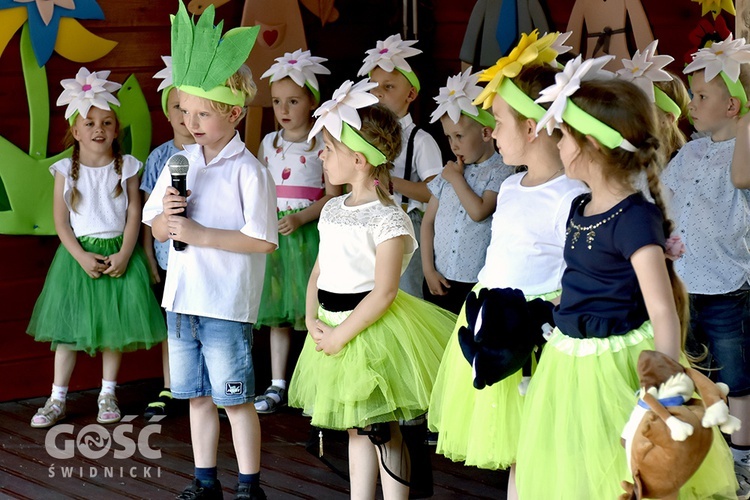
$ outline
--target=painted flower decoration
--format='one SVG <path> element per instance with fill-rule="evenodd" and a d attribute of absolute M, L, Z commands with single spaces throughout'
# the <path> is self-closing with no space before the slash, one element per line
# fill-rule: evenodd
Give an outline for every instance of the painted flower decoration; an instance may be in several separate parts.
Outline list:
<path fill-rule="evenodd" d="M 67 105 L 64 118 L 68 119 L 78 111 L 82 117 L 86 117 L 88 112 L 92 106 L 105 110 L 110 110 L 110 103 L 119 106 L 119 100 L 111 93 L 121 88 L 120 84 L 106 80 L 111 71 L 90 72 L 82 66 L 74 79 L 65 79 L 60 82 L 64 90 L 57 100 L 56 105 Z"/>
<path fill-rule="evenodd" d="M 0 35 L 0 53 L 2 53 L 11 37 L 24 23 L 28 22 L 34 55 L 40 67 L 45 65 L 54 50 L 68 59 L 80 62 L 98 59 L 110 51 L 117 43 L 98 37 L 82 26 L 76 19 L 104 19 L 104 14 L 95 0 L 0 0 L 0 25 L 2 29 Z"/>
<path fill-rule="evenodd" d="M 745 38 L 733 39 L 731 32 L 725 41 L 713 43 L 711 46 L 699 49 L 693 56 L 693 60 L 683 71 L 685 74 L 700 70 L 705 70 L 705 81 L 710 81 L 723 71 L 727 77 L 736 82 L 739 77 L 741 64 L 750 62 L 750 45 L 745 43 Z"/>
<path fill-rule="evenodd" d="M 472 116 L 477 116 L 479 112 L 478 108 L 471 102 L 481 93 L 482 88 L 476 84 L 480 74 L 471 74 L 472 67 L 469 68 L 463 72 L 448 78 L 446 86 L 440 88 L 438 96 L 433 99 L 439 104 L 431 115 L 431 119 L 430 123 L 437 121 L 446 113 L 454 123 L 458 123 L 461 113 L 464 112 Z"/>
<path fill-rule="evenodd" d="M 709 20 L 705 18 L 701 18 L 696 26 L 688 35 L 688 39 L 691 48 L 684 54 L 684 62 L 687 66 L 692 60 L 692 54 L 702 48 L 707 47 L 714 43 L 724 40 L 732 33 L 727 26 L 726 22 L 722 16 L 718 16 L 713 23 Z"/>
<path fill-rule="evenodd" d="M 631 59 L 622 59 L 623 68 L 616 72 L 617 77 L 633 83 L 643 90 L 653 103 L 655 100 L 654 89 L 653 82 L 671 81 L 671 77 L 663 68 L 673 61 L 673 57 L 666 55 L 655 55 L 658 43 L 658 40 L 653 40 L 643 51 L 637 50 Z"/>
<path fill-rule="evenodd" d="M 396 68 L 408 72 L 412 71 L 411 67 L 405 59 L 423 52 L 411 46 L 419 42 L 416 40 L 410 40 L 406 41 L 402 40 L 400 34 L 390 35 L 385 41 L 378 41 L 375 48 L 366 51 L 367 55 L 363 61 L 363 65 L 358 71 L 357 76 L 363 76 L 369 74 L 377 65 L 387 72 L 393 72 Z"/>
<path fill-rule="evenodd" d="M 732 0 L 691 0 L 700 4 L 702 8 L 701 16 L 705 16 L 707 13 L 711 12 L 715 20 L 722 10 L 723 10 L 732 15 L 736 15 L 735 7 Z"/>
<path fill-rule="evenodd" d="M 608 55 L 585 60 L 580 55 L 568 62 L 562 72 L 555 75 L 555 84 L 542 90 L 535 102 L 539 103 L 548 102 L 552 103 L 547 111 L 537 124 L 537 132 L 546 127 L 549 134 L 564 121 L 562 117 L 567 105 L 567 99 L 576 92 L 583 81 L 614 79 L 614 73 L 601 69 L 616 56 Z"/>
<path fill-rule="evenodd" d="M 169 87 L 173 85 L 172 59 L 171 56 L 160 56 L 166 67 L 162 69 L 153 76 L 153 78 L 163 79 L 162 81 L 156 90 L 160 91 Z"/>
<path fill-rule="evenodd" d="M 483 108 L 487 109 L 491 106 L 496 92 L 505 77 L 512 78 L 518 75 L 524 67 L 551 63 L 556 60 L 558 53 L 552 46 L 559 37 L 559 33 L 550 33 L 538 39 L 539 32 L 535 30 L 530 34 L 522 34 L 518 45 L 506 56 L 499 59 L 495 65 L 482 72 L 477 80 L 489 82 L 479 95 L 473 100 L 474 104 L 482 104 Z"/>
<path fill-rule="evenodd" d="M 324 128 L 336 139 L 340 140 L 343 122 L 347 123 L 353 128 L 357 130 L 361 129 L 361 120 L 356 110 L 365 107 L 378 103 L 378 98 L 368 91 L 378 86 L 376 82 L 371 82 L 366 78 L 355 84 L 350 80 L 345 81 L 333 94 L 332 98 L 321 105 L 313 114 L 317 119 L 308 136 L 308 141 Z"/>
<path fill-rule="evenodd" d="M 315 74 L 330 74 L 330 71 L 320 63 L 328 61 L 326 58 L 312 56 L 309 50 L 303 51 L 299 49 L 291 53 L 287 52 L 281 57 L 275 59 L 276 62 L 260 77 L 263 78 L 270 77 L 271 82 L 280 80 L 285 77 L 291 78 L 298 86 L 303 87 L 306 83 L 312 86 L 314 89 L 319 90 L 318 80 Z"/>

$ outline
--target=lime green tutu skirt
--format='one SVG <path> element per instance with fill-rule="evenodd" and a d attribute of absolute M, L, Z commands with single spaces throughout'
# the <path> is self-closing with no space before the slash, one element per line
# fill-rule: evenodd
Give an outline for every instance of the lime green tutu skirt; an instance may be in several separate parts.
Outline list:
<path fill-rule="evenodd" d="M 620 441 L 620 435 L 637 401 L 636 393 L 638 389 L 637 362 L 641 350 L 654 349 L 653 331 L 649 321 L 625 335 L 598 339 L 572 339 L 555 329 L 545 348 L 539 365 L 531 380 L 523 410 L 517 460 L 516 482 L 520 500 L 589 499 L 616 499 L 623 491 L 620 485 L 622 480 L 632 480 L 629 473 L 625 451 Z M 735 499 L 736 484 L 731 453 L 720 432 L 715 428 L 712 448 L 698 471 L 680 491 L 679 499 Z"/>
<path fill-rule="evenodd" d="M 276 251 L 267 256 L 264 283 L 258 318 L 256 322 L 257 326 L 283 327 L 288 326 L 300 331 L 306 330 L 305 319 L 306 290 L 309 278 L 318 254 L 319 236 L 316 222 L 311 222 L 300 227 L 290 235 L 278 235 L 279 245 Z M 300 210 L 278 212 L 278 219 Z"/>
<path fill-rule="evenodd" d="M 95 280 L 89 276 L 61 243 L 55 254 L 42 291 L 35 305 L 27 332 L 40 342 L 51 342 L 53 351 L 60 343 L 72 350 L 83 351 L 91 355 L 104 349 L 126 352 L 151 347 L 166 339 L 166 328 L 162 313 L 151 289 L 146 257 L 141 247 L 136 245 L 125 273 L 116 279 L 103 275 Z M 84 250 L 107 256 L 116 253 L 122 245 L 122 236 L 109 239 L 82 237 L 78 240 Z"/>
<path fill-rule="evenodd" d="M 524 398 L 517 389 L 522 377 L 521 371 L 479 391 L 473 387 L 473 369 L 463 355 L 458 339 L 458 330 L 467 325 L 465 305 L 461 311 L 441 363 L 430 402 L 428 421 L 430 429 L 439 433 L 436 452 L 454 461 L 463 461 L 467 465 L 488 469 L 505 469 L 515 462 Z M 559 291 L 540 296 L 527 296 L 528 300 L 539 297 L 549 300 L 559 295 Z M 472 290 L 478 293 L 484 286 L 479 284 Z"/>
<path fill-rule="evenodd" d="M 383 316 L 353 339 L 337 354 L 330 356 L 316 350 L 312 338 L 308 335 L 296 366 L 289 389 L 289 405 L 301 408 L 312 417 L 312 426 L 340 430 L 365 427 L 374 423 L 414 419 L 426 412 L 438 367 L 457 316 L 400 290 L 395 300 Z M 352 312 L 331 312 L 319 308 L 319 319 L 332 327 L 339 324 Z"/>

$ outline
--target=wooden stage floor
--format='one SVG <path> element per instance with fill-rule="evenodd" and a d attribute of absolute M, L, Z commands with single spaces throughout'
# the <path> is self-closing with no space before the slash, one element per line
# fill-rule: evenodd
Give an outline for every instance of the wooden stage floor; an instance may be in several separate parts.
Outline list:
<path fill-rule="evenodd" d="M 122 414 L 133 417 L 129 422 L 103 427 L 96 425 L 95 414 L 97 390 L 70 393 L 67 406 L 68 416 L 54 431 L 30 428 L 28 422 L 45 398 L 0 403 L 0 498 L 39 499 L 173 499 L 191 480 L 193 466 L 189 437 L 189 420 L 186 413 L 168 417 L 157 424 L 147 422 L 141 415 L 145 402 L 159 391 L 159 380 L 147 380 L 117 387 Z M 285 409 L 275 415 L 261 415 L 262 440 L 261 483 L 269 499 L 348 499 L 348 484 L 303 447 L 309 434 L 309 420 L 295 410 Z M 507 473 L 503 471 L 487 471 L 461 465 L 432 453 L 435 489 L 434 499 L 502 499 L 506 498 Z M 220 481 L 224 487 L 225 498 L 231 498 L 236 481 L 237 468 L 232 449 L 229 422 L 222 418 L 218 464 Z M 346 468 L 346 442 L 335 435 L 325 443 L 325 456 L 342 469 Z"/>

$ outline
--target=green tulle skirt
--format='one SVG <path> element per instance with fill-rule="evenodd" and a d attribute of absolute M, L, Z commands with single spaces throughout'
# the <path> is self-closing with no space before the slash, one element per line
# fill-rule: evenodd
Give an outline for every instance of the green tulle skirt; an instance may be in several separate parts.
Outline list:
<path fill-rule="evenodd" d="M 318 254 L 319 236 L 316 222 L 311 222 L 300 227 L 289 235 L 279 235 L 279 245 L 276 251 L 267 256 L 264 283 L 258 318 L 256 322 L 257 326 L 283 327 L 290 326 L 295 330 L 305 331 L 305 304 L 307 284 Z M 300 210 L 278 212 L 279 220 L 286 215 L 297 212 Z"/>
<path fill-rule="evenodd" d="M 518 388 L 522 375 L 520 371 L 499 382 L 480 390 L 473 388 L 473 369 L 463 355 L 457 335 L 459 329 L 467 325 L 465 304 L 460 313 L 440 367 L 431 398 L 428 419 L 430 429 L 439 433 L 436 452 L 454 461 L 464 461 L 466 465 L 489 469 L 504 469 L 515 463 L 524 397 L 520 395 Z M 560 295 L 559 291 L 539 296 L 527 296 L 528 300 L 539 297 L 549 300 Z M 484 286 L 479 284 L 472 290 L 478 293 Z"/>
<path fill-rule="evenodd" d="M 315 350 L 315 345 L 309 334 L 306 340 L 290 384 L 289 406 L 299 407 L 312 416 L 312 426 L 340 430 L 367 426 L 374 423 L 414 419 L 426 412 L 438 367 L 456 319 L 456 315 L 399 290 L 395 300 L 383 316 L 353 339 L 337 354 L 330 356 Z M 332 327 L 339 324 L 352 312 L 330 312 L 320 308 L 319 319 Z"/>
<path fill-rule="evenodd" d="M 621 433 L 637 400 L 636 392 L 639 386 L 636 368 L 641 350 L 654 349 L 653 330 L 648 322 L 625 335 L 598 339 L 571 339 L 556 329 L 549 340 L 530 384 L 523 410 L 517 461 L 516 485 L 521 499 L 616 499 L 623 491 L 620 485 L 621 480 L 632 480 L 629 473 L 625 451 L 620 441 Z M 679 499 L 734 499 L 737 486 L 734 474 L 732 455 L 717 428 L 711 450 L 696 473 L 680 491 Z"/>
<path fill-rule="evenodd" d="M 83 351 L 91 355 L 104 349 L 119 351 L 130 351 L 152 347 L 166 338 L 166 328 L 162 313 L 151 289 L 146 257 L 141 247 L 136 245 L 125 273 L 116 279 L 103 275 L 95 280 L 89 276 L 61 243 L 55 254 L 42 291 L 35 305 L 27 332 L 38 341 L 51 342 L 53 351 L 60 343 L 72 350 Z M 107 256 L 116 253 L 122 245 L 122 236 L 109 239 L 82 237 L 77 240 L 85 250 Z"/>

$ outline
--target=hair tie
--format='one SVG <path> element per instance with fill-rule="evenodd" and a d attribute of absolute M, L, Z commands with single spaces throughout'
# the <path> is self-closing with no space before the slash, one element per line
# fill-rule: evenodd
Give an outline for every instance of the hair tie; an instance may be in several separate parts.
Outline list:
<path fill-rule="evenodd" d="M 378 179 L 374 179 L 373 183 L 375 187 L 378 187 L 380 185 L 380 181 Z"/>

